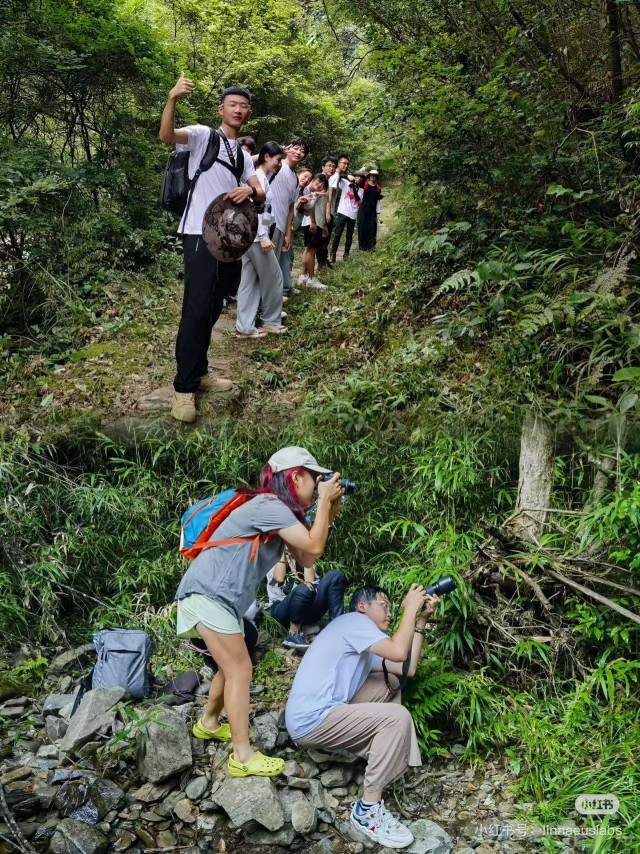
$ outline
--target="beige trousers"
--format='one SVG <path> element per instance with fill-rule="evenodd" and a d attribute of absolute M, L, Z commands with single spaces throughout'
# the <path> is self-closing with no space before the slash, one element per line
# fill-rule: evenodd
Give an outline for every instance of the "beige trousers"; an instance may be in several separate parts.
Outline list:
<path fill-rule="evenodd" d="M 413 721 L 407 709 L 401 705 L 400 692 L 393 694 L 388 690 L 382 672 L 371 673 L 363 686 L 348 705 L 340 705 L 333 708 L 317 728 L 296 742 L 303 748 L 320 748 L 330 751 L 345 749 L 367 759 L 364 785 L 365 791 L 374 791 L 385 787 L 403 774 L 408 766 L 417 767 L 422 764 Z M 395 676 L 388 675 L 391 686 L 399 684 Z"/>

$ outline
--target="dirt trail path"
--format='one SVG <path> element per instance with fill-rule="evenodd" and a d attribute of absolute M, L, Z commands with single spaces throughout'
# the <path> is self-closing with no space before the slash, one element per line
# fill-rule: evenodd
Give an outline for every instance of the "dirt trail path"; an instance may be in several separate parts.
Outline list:
<path fill-rule="evenodd" d="M 183 284 L 180 258 L 164 254 L 146 279 L 123 279 L 118 286 L 111 287 L 105 304 L 100 306 L 93 321 L 77 332 L 76 339 L 83 342 L 78 349 L 45 356 L 34 349 L 32 356 L 27 349 L 14 368 L 6 373 L 4 383 L 6 394 L 0 406 L 0 418 L 15 425 L 27 423 L 34 432 L 46 432 L 48 424 L 64 424 L 88 418 L 98 420 L 101 429 L 129 432 L 132 427 L 151 433 L 190 428 L 172 420 L 168 412 L 171 405 L 175 336 L 179 320 Z M 199 396 L 200 424 L 225 412 L 236 416 L 247 406 L 251 415 L 265 389 L 269 392 L 270 404 L 297 405 L 297 391 L 305 378 L 288 354 L 299 352 L 307 344 L 298 321 L 309 306 L 318 303 L 322 312 L 332 311 L 332 294 L 342 262 L 343 245 L 339 249 L 336 273 L 320 273 L 329 286 L 328 292 L 303 289 L 285 305 L 290 333 L 285 336 L 272 335 L 252 341 L 238 341 L 234 335 L 235 307 L 220 317 L 213 332 L 209 360 L 212 371 L 235 382 L 230 392 Z M 384 204 L 379 236 L 383 240 L 396 213 L 393 195 Z M 300 234 L 296 235 L 293 280 L 295 285 L 301 270 L 302 242 Z M 358 264 L 357 234 L 349 265 Z M 278 365 L 276 370 L 266 370 L 266 364 Z"/>

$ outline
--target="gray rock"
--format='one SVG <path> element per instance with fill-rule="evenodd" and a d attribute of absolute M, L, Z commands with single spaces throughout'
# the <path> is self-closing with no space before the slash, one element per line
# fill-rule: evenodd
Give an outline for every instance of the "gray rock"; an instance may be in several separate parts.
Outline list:
<path fill-rule="evenodd" d="M 34 792 L 38 797 L 42 810 L 46 811 L 50 809 L 55 797 L 58 792 L 58 788 L 50 785 L 43 784 L 34 786 Z"/>
<path fill-rule="evenodd" d="M 173 810 L 175 815 L 182 821 L 188 824 L 192 824 L 195 823 L 198 815 L 198 808 L 192 801 L 187 798 L 183 798 L 176 803 Z"/>
<path fill-rule="evenodd" d="M 278 725 L 278 718 L 279 716 L 277 712 L 268 712 L 254 717 L 252 724 L 255 729 L 261 750 L 267 753 L 271 753 L 275 748 L 278 741 L 279 732 Z"/>
<path fill-rule="evenodd" d="M 37 753 L 37 757 L 44 759 L 58 759 L 58 748 L 54 745 L 44 745 L 39 748 Z"/>
<path fill-rule="evenodd" d="M 105 834 L 96 828 L 67 817 L 58 823 L 49 848 L 50 854 L 106 854 L 109 850 L 109 842 Z"/>
<path fill-rule="evenodd" d="M 191 739 L 186 722 L 170 708 L 160 708 L 156 719 L 149 725 L 137 757 L 138 771 L 144 780 L 155 783 L 161 782 L 171 776 L 192 767 Z"/>
<path fill-rule="evenodd" d="M 131 795 L 134 799 L 143 803 L 152 803 L 161 800 L 167 796 L 172 788 L 172 784 L 157 785 L 150 783 L 146 783 L 141 787 L 131 792 Z"/>
<path fill-rule="evenodd" d="M 259 830 L 245 834 L 246 841 L 254 845 L 277 846 L 289 847 L 293 842 L 296 836 L 295 830 L 291 827 L 287 826 L 276 832 L 271 832 L 264 830 Z"/>
<path fill-rule="evenodd" d="M 71 780 L 79 779 L 84 776 L 82 771 L 76 770 L 57 769 L 53 774 L 49 782 L 53 785 Z"/>
<path fill-rule="evenodd" d="M 290 760 L 285 763 L 285 767 L 283 772 L 283 776 L 287 779 L 291 777 L 295 778 L 300 776 L 301 770 L 298 764 L 295 760 Z"/>
<path fill-rule="evenodd" d="M 101 779 L 90 781 L 86 779 L 66 781 L 57 792 L 55 799 L 55 805 L 63 818 L 68 817 L 87 824 L 96 824 L 104 818 L 110 811 L 118 808 L 124 801 L 123 791 L 113 782 Z"/>
<path fill-rule="evenodd" d="M 193 801 L 199 802 L 204 796 L 209 788 L 209 782 L 206 777 L 200 776 L 191 780 L 185 789 L 186 796 Z"/>
<path fill-rule="evenodd" d="M 148 848 L 152 848 L 156 847 L 156 843 L 155 838 L 150 832 L 143 827 L 138 826 L 134 826 L 132 830 L 143 845 Z"/>
<path fill-rule="evenodd" d="M 424 819 L 419 819 L 408 826 L 414 836 L 414 842 L 405 850 L 411 854 L 450 854 L 453 847 L 453 840 L 445 830 L 434 822 Z"/>
<path fill-rule="evenodd" d="M 341 836 L 348 838 L 363 845 L 365 849 L 373 849 L 378 847 L 374 842 L 363 834 L 359 833 L 357 829 L 350 823 L 352 822 L 336 818 L 334 824 Z"/>
<path fill-rule="evenodd" d="M 173 792 L 164 799 L 161 804 L 158 804 L 154 809 L 155 812 L 168 819 L 172 818 L 173 814 L 173 810 L 177 802 L 183 799 L 184 795 L 182 792 L 178 791 L 177 792 Z"/>
<path fill-rule="evenodd" d="M 24 714 L 25 710 L 25 706 L 5 706 L 0 709 L 0 715 L 2 718 L 9 719 L 20 718 Z"/>
<path fill-rule="evenodd" d="M 321 765 L 326 764 L 353 764 L 358 761 L 359 757 L 355 754 L 345 751 L 327 752 L 315 749 L 309 749 L 307 752 L 311 760 L 317 764 Z"/>
<path fill-rule="evenodd" d="M 100 688 L 89 691 L 84 696 L 60 744 L 60 753 L 70 753 L 91 740 L 96 734 L 111 728 L 116 714 L 111 710 L 121 700 L 125 693 L 124 688 L 116 687 L 114 688 Z"/>
<path fill-rule="evenodd" d="M 27 766 L 20 766 L 6 772 L 0 776 L 0 784 L 7 785 L 14 782 L 26 780 L 32 776 L 33 772 L 31 768 Z"/>
<path fill-rule="evenodd" d="M 136 835 L 125 829 L 119 829 L 117 832 L 116 837 L 112 844 L 111 849 L 112 851 L 119 852 L 126 851 L 136 841 Z"/>
<path fill-rule="evenodd" d="M 334 839 L 325 837 L 315 843 L 312 847 L 308 849 L 308 854 L 332 854 L 335 850 Z"/>
<path fill-rule="evenodd" d="M 304 777 L 310 779 L 318 776 L 320 772 L 318 766 L 313 762 L 309 760 L 300 760 L 299 765 L 302 769 Z"/>
<path fill-rule="evenodd" d="M 277 796 L 280 802 L 282 809 L 285 823 L 290 824 L 292 820 L 292 810 L 294 804 L 305 800 L 304 794 L 299 790 L 284 788 L 277 788 Z"/>
<path fill-rule="evenodd" d="M 158 833 L 156 839 L 156 843 L 159 848 L 172 848 L 177 846 L 177 839 L 175 835 L 169 830 L 165 830 Z"/>
<path fill-rule="evenodd" d="M 459 743 L 457 743 L 452 745 L 449 749 L 450 753 L 454 755 L 460 756 L 464 754 L 466 750 L 466 745 Z"/>
<path fill-rule="evenodd" d="M 314 831 L 317 823 L 317 814 L 315 806 L 305 799 L 292 804 L 292 815 L 291 822 L 293 827 L 298 833 L 307 834 Z"/>
<path fill-rule="evenodd" d="M 324 795 L 324 790 L 319 780 L 311 779 L 309 781 L 308 800 L 318 809 L 324 809 L 326 805 Z"/>
<path fill-rule="evenodd" d="M 321 774 L 320 779 L 322 785 L 326 788 L 342 787 L 347 785 L 350 781 L 352 777 L 352 768 L 347 765 L 337 765 L 328 769 Z"/>
<path fill-rule="evenodd" d="M 43 706 L 42 715 L 45 719 L 50 715 L 59 716 L 60 710 L 69 704 L 74 702 L 75 698 L 75 694 L 51 694 L 46 699 Z"/>
<path fill-rule="evenodd" d="M 234 778 L 229 777 L 222 784 L 212 798 L 218 805 L 222 807 L 236 826 L 241 827 L 250 821 L 255 820 L 268 830 L 275 831 L 280 829 L 284 824 L 284 814 L 276 793 L 276 787 L 270 778 L 260 777 Z"/>
<path fill-rule="evenodd" d="M 67 651 L 54 658 L 50 664 L 48 670 L 49 675 L 61 672 L 67 668 L 80 660 L 89 654 L 95 652 L 95 646 L 91 643 L 89 643 Z"/>
<path fill-rule="evenodd" d="M 310 781 L 305 778 L 290 777 L 287 781 L 288 786 L 293 789 L 308 790 L 310 787 Z"/>
<path fill-rule="evenodd" d="M 216 828 L 220 824 L 224 822 L 223 813 L 210 814 L 199 814 L 197 817 L 195 826 L 199 834 L 200 833 L 211 834 Z"/>

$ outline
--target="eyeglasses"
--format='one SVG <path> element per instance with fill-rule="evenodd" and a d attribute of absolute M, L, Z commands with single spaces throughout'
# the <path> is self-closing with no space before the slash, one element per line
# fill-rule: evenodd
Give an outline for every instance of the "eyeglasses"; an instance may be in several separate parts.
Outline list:
<path fill-rule="evenodd" d="M 377 604 L 384 608 L 387 614 L 392 615 L 393 611 L 391 603 L 387 600 L 381 600 L 377 599 L 372 602 L 372 604 Z"/>

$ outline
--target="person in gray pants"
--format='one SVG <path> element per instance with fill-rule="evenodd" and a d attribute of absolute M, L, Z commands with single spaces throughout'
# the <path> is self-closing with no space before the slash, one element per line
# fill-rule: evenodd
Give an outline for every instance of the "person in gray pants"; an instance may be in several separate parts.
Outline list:
<path fill-rule="evenodd" d="M 270 182 L 280 167 L 284 153 L 282 148 L 275 142 L 267 142 L 260 151 L 257 163 L 256 174 L 266 194 L 265 213 L 259 215 L 258 231 L 255 240 L 242 259 L 242 273 L 237 298 L 236 338 L 258 338 L 270 333 L 282 334 L 287 332 L 287 328 L 282 325 L 283 283 L 282 272 L 275 253 L 275 248 L 269 234 L 269 226 L 273 221 L 270 211 Z M 262 324 L 259 330 L 255 325 L 256 315 L 260 305 Z"/>

